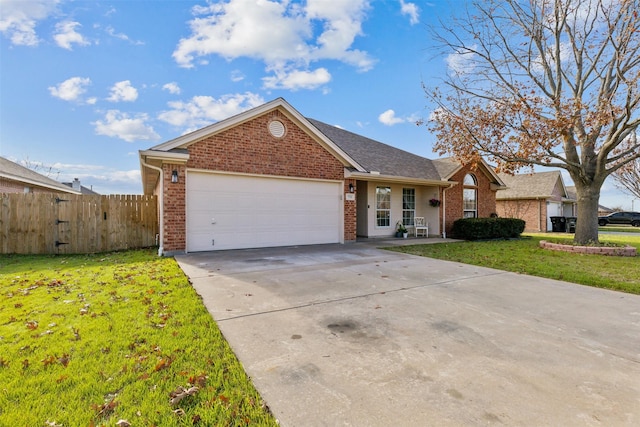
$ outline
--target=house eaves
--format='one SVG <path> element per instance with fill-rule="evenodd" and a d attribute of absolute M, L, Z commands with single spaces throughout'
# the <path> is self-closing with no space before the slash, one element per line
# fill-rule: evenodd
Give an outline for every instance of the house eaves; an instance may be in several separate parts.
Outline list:
<path fill-rule="evenodd" d="M 396 175 L 390 175 L 378 173 L 375 171 L 369 172 L 345 171 L 345 178 L 351 178 L 364 181 L 377 182 L 387 182 L 409 184 L 448 187 L 456 183 L 451 181 L 445 182 L 441 180 L 437 179 L 436 180 Z"/>

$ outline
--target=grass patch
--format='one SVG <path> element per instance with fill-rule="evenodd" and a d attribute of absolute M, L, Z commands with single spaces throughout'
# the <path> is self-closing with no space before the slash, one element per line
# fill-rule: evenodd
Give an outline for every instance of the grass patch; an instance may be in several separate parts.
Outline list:
<path fill-rule="evenodd" d="M 464 242 L 405 246 L 400 246 L 386 249 L 400 252 L 498 269 L 502 270 L 565 281 L 586 285 L 622 291 L 640 295 L 640 257 L 619 257 L 595 255 L 577 254 L 545 250 L 539 247 L 539 240 L 549 240 L 550 234 L 527 234 L 529 239 L 501 241 L 477 242 Z M 606 242 L 634 246 L 640 250 L 640 235 L 601 235 L 600 240 Z M 559 234 L 553 234 L 553 239 L 560 242 L 564 240 L 570 242 L 574 235 L 563 237 Z"/>
<path fill-rule="evenodd" d="M 640 227 L 635 227 L 628 225 L 627 226 L 623 225 L 608 225 L 603 227 L 599 227 L 598 230 L 601 232 L 617 232 L 636 233 L 640 233 Z"/>
<path fill-rule="evenodd" d="M 121 419 L 140 426 L 239 426 L 244 425 L 273 426 L 277 425 L 214 322 L 173 258 L 158 258 L 153 251 L 141 250 L 107 254 L 72 256 L 0 256 L 0 425 L 33 426 L 113 426 Z M 180 386 L 192 392 L 173 406 L 169 400 L 181 391 Z"/>

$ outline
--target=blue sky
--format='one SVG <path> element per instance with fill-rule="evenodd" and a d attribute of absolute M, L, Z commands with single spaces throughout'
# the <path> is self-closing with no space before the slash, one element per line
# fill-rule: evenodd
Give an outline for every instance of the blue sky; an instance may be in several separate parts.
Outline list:
<path fill-rule="evenodd" d="M 302 1 L 228 0 L 224 1 L 146 0 L 77 1 L 67 0 L 0 0 L 0 155 L 15 160 L 52 166 L 59 181 L 69 181 L 76 177 L 100 193 L 142 193 L 137 152 L 281 96 L 303 114 L 429 158 L 438 157 L 432 150 L 433 135 L 414 121 L 428 117 L 431 111 L 420 85 L 436 85 L 450 63 L 431 48 L 428 26 L 448 17 L 457 1 L 363 0 L 314 0 Z M 631 209 L 631 199 L 616 191 L 610 179 L 603 189 L 601 204 Z"/>

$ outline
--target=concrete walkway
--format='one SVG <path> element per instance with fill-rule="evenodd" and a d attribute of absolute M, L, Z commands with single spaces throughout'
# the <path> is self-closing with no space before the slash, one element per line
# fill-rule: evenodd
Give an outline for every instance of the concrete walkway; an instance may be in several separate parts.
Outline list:
<path fill-rule="evenodd" d="M 457 426 L 466 425 L 609 426 L 640 425 L 640 296 L 380 250 L 370 243 L 198 253 L 176 257 L 271 410 L 283 426 Z"/>

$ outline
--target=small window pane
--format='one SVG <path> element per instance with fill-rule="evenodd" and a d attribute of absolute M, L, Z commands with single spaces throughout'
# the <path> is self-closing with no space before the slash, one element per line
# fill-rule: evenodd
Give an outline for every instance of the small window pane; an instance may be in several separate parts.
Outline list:
<path fill-rule="evenodd" d="M 467 186 L 476 186 L 477 184 L 477 182 L 475 176 L 471 174 L 467 174 L 464 179 L 464 185 Z"/>
<path fill-rule="evenodd" d="M 376 225 L 379 227 L 389 227 L 391 222 L 390 220 L 391 214 L 390 210 L 391 208 L 391 187 L 376 187 Z"/>
<path fill-rule="evenodd" d="M 408 226 L 414 226 L 415 208 L 415 189 L 411 188 L 403 188 L 403 225 Z"/>

